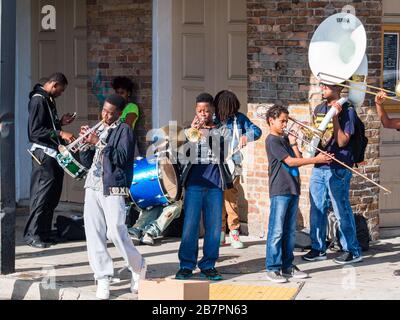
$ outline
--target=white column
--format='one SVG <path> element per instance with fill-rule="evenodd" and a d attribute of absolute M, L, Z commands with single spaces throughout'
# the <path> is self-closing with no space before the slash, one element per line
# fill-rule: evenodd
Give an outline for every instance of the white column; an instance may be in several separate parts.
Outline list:
<path fill-rule="evenodd" d="M 167 124 L 172 118 L 172 103 L 173 81 L 172 49 L 173 35 L 172 25 L 173 13 L 173 0 L 153 0 L 153 86 L 152 90 L 153 94 L 152 109 L 153 128 L 158 128 Z"/>

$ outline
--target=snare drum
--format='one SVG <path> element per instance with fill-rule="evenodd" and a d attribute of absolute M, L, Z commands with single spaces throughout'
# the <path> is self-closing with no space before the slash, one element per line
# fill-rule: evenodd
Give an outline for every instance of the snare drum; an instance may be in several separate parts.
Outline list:
<path fill-rule="evenodd" d="M 58 149 L 59 149 L 59 153 L 57 154 L 56 159 L 61 168 L 69 175 L 73 178 L 77 180 L 81 180 L 85 178 L 89 170 L 82 165 L 75 159 L 73 154 L 64 146 L 60 145 Z"/>
<path fill-rule="evenodd" d="M 133 180 L 130 189 L 131 200 L 141 209 L 149 209 L 155 206 L 160 205 L 165 206 L 180 199 L 181 195 L 181 189 L 179 179 L 179 173 L 177 165 L 174 165 L 168 157 L 168 153 L 160 154 L 146 158 L 138 158 L 134 161 L 133 170 Z"/>

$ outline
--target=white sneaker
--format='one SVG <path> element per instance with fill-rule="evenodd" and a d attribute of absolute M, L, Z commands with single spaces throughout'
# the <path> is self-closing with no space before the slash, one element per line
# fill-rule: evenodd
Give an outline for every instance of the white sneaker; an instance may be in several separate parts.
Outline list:
<path fill-rule="evenodd" d="M 244 246 L 243 242 L 241 242 L 239 235 L 239 231 L 237 230 L 233 230 L 231 231 L 230 232 L 230 242 L 232 247 L 236 249 L 240 249 L 244 248 Z"/>
<path fill-rule="evenodd" d="M 97 281 L 97 286 L 96 297 L 101 300 L 108 300 L 110 296 L 110 280 L 108 279 L 100 279 L 98 280 Z"/>
<path fill-rule="evenodd" d="M 151 234 L 147 233 L 145 233 L 141 240 L 142 242 L 143 243 L 147 245 L 153 246 L 154 244 L 154 238 Z"/>
<path fill-rule="evenodd" d="M 142 262 L 142 266 L 140 272 L 138 273 L 132 270 L 131 269 L 132 274 L 131 283 L 131 292 L 135 294 L 139 293 L 138 292 L 139 286 L 139 281 L 142 280 L 146 279 L 147 266 L 145 261 L 143 258 Z"/>

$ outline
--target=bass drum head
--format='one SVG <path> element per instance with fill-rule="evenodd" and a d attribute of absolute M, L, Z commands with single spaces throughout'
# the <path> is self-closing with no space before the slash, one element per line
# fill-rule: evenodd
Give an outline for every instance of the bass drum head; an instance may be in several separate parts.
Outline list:
<path fill-rule="evenodd" d="M 168 153 L 158 156 L 158 165 L 159 177 L 160 185 L 166 198 L 171 202 L 179 200 L 181 195 L 181 190 L 177 165 L 174 165 L 169 158 Z"/>

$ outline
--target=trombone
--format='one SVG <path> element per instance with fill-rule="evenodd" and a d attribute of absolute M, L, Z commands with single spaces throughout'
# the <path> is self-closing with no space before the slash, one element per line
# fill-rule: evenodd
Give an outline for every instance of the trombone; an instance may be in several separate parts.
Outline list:
<path fill-rule="evenodd" d="M 371 85 L 369 85 L 366 83 L 348 79 L 322 72 L 318 72 L 318 77 L 321 81 L 330 83 L 333 85 L 338 85 L 349 89 L 353 89 L 358 90 L 358 91 L 368 93 L 377 96 L 378 92 L 368 90 L 361 87 L 365 86 L 366 88 L 370 88 L 374 89 L 388 93 L 388 96 L 385 98 L 395 101 L 400 102 L 399 95 L 400 97 L 400 82 L 398 82 L 396 86 L 395 91 L 392 91 L 382 88 Z M 333 82 L 329 80 L 325 80 L 320 77 L 320 75 L 336 78 L 339 80 L 346 81 L 354 84 L 357 86 L 352 86 L 337 82 L 337 83 Z M 390 95 L 394 95 L 395 96 L 390 96 Z"/>
<path fill-rule="evenodd" d="M 365 179 L 381 189 L 385 191 L 385 194 L 390 194 L 391 192 L 390 190 L 385 187 L 384 187 L 371 179 L 357 171 L 343 162 L 330 155 L 326 152 L 317 147 L 313 146 L 310 142 L 300 137 L 289 129 L 285 128 L 284 131 L 287 135 L 291 134 L 292 135 L 299 140 L 307 144 L 316 150 L 325 155 L 329 157 L 334 161 L 338 163 L 355 174 Z M 311 129 L 306 125 L 298 121 L 295 121 L 295 123 L 301 126 L 304 126 L 307 130 Z M 294 119 L 290 118 L 289 119 L 293 121 L 293 120 Z"/>
<path fill-rule="evenodd" d="M 290 134 L 302 142 L 305 143 L 316 150 L 328 156 L 334 161 L 338 163 L 352 172 L 370 182 L 381 189 L 385 191 L 385 194 L 391 194 L 391 191 L 385 187 L 384 187 L 367 177 L 366 175 L 362 174 L 346 164 L 339 160 L 331 156 L 326 152 L 315 146 L 309 141 L 302 138 L 290 130 L 292 129 L 284 129 L 285 134 Z M 317 129 L 307 125 L 289 116 L 289 120 L 293 122 L 303 128 L 310 133 L 321 137 L 321 133 L 323 136 L 323 132 Z M 256 115 L 260 118 L 265 120 L 266 110 L 257 110 Z M 266 107 L 260 107 L 264 109 Z"/>

